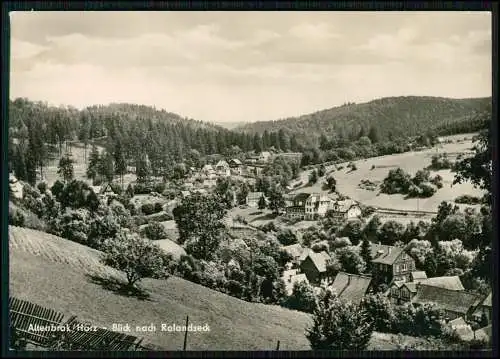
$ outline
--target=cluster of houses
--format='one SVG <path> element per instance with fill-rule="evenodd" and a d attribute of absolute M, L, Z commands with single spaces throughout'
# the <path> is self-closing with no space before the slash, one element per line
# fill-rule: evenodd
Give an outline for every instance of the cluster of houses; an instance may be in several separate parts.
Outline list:
<path fill-rule="evenodd" d="M 331 279 L 328 267 L 331 256 L 325 251 L 315 252 L 298 244 L 283 247 L 293 259 L 284 272 L 283 278 L 288 296 L 292 293 L 295 283 L 304 282 L 310 284 L 319 292 L 322 288 L 333 290 L 341 300 L 349 301 L 355 304 L 359 304 L 364 296 L 372 292 L 379 283 L 385 283 L 389 287 L 385 294 L 393 304 L 400 305 L 406 303 L 412 303 L 417 306 L 427 303 L 433 303 L 445 313 L 448 324 L 465 340 L 475 338 L 491 336 L 491 326 L 492 314 L 491 293 L 485 297 L 465 290 L 459 276 L 445 276 L 428 278 L 425 272 L 416 270 L 414 260 L 406 253 L 405 248 L 372 243 L 371 248 L 372 261 L 371 266 L 371 272 L 367 275 L 358 275 L 341 272 Z M 470 324 L 486 317 L 488 325 L 475 332 Z"/>
<path fill-rule="evenodd" d="M 243 161 L 239 159 L 235 158 L 227 160 L 221 160 L 214 165 L 212 164 L 207 164 L 198 171 L 194 168 L 190 170 L 193 174 L 192 179 L 186 183 L 192 183 L 195 181 L 201 182 L 204 188 L 209 188 L 215 186 L 218 178 L 234 176 L 249 177 L 256 177 L 261 175 L 264 167 L 276 157 L 281 157 L 289 159 L 295 159 L 300 161 L 302 154 L 300 153 L 276 153 L 268 151 L 264 151 Z"/>
<path fill-rule="evenodd" d="M 340 200 L 334 194 L 318 193 L 298 193 L 300 194 L 285 195 L 285 217 L 292 219 L 296 219 L 308 221 L 317 220 L 318 218 L 325 217 L 328 212 L 336 220 L 343 221 L 360 218 L 362 215 L 361 207 L 354 201 L 350 199 Z M 266 201 L 268 201 L 263 192 L 251 192 L 247 194 L 246 203 L 247 207 L 258 207 L 260 200 L 263 196 Z"/>

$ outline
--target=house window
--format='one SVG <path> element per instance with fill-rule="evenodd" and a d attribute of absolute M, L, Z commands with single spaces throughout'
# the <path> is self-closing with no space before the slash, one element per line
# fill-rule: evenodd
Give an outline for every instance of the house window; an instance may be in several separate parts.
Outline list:
<path fill-rule="evenodd" d="M 401 264 L 400 269 L 402 271 L 406 271 L 407 269 L 407 264 L 405 263 L 403 264 Z"/>
<path fill-rule="evenodd" d="M 402 297 L 405 299 L 409 299 L 409 292 L 407 290 L 403 290 L 402 293 Z"/>

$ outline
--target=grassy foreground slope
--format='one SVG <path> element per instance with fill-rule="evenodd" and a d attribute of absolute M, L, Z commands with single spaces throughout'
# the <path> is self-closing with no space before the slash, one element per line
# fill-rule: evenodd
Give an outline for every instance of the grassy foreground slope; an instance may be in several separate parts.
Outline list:
<path fill-rule="evenodd" d="M 158 331 L 149 333 L 130 333 L 145 338 L 145 342 L 171 350 L 182 349 L 184 333 L 159 332 L 160 323 L 183 325 L 187 314 L 193 324 L 208 324 L 211 332 L 188 333 L 188 350 L 260 350 L 274 349 L 278 339 L 282 349 L 308 350 L 309 345 L 303 331 L 310 321 L 308 315 L 279 307 L 245 302 L 176 277 L 171 277 L 166 281 L 145 279 L 142 286 L 150 291 L 151 297 L 143 301 L 113 293 L 92 282 L 87 275 L 97 272 L 101 274 L 120 275 L 112 269 L 102 266 L 98 260 L 99 252 L 73 242 L 38 231 L 10 226 L 9 231 L 10 265 L 10 294 L 62 312 L 68 315 L 73 314 L 96 325 L 109 327 L 114 323 L 128 323 L 132 326 L 156 323 Z"/>
<path fill-rule="evenodd" d="M 307 314 L 278 307 L 246 302 L 173 276 L 166 281 L 147 279 L 141 285 L 152 293 L 149 299 L 141 300 L 116 294 L 91 281 L 87 274 L 121 276 L 118 272 L 99 263 L 99 252 L 79 244 L 46 233 L 24 228 L 9 226 L 10 278 L 10 295 L 71 315 L 77 315 L 80 319 L 96 325 L 110 328 L 113 323 L 128 323 L 132 326 L 156 324 L 158 330 L 154 332 L 135 332 L 135 327 L 130 334 L 145 338 L 145 343 L 164 350 L 182 350 L 184 332 L 159 332 L 161 323 L 183 325 L 187 314 L 192 324 L 210 325 L 210 332 L 188 333 L 188 350 L 274 350 L 279 339 L 281 350 L 310 350 L 304 329 L 312 322 Z M 421 350 L 436 349 L 426 339 L 400 335 L 374 333 L 368 349 L 373 350 L 396 350 L 405 345 L 417 345 Z"/>

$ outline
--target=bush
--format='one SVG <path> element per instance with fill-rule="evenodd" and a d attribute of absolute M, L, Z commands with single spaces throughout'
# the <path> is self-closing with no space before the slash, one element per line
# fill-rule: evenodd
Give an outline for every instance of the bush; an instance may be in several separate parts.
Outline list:
<path fill-rule="evenodd" d="M 478 197 L 467 195 L 461 195 L 454 200 L 455 203 L 463 204 L 474 205 L 481 204 L 481 199 Z"/>
<path fill-rule="evenodd" d="M 387 194 L 408 193 L 410 187 L 412 183 L 411 180 L 411 176 L 404 171 L 400 168 L 396 168 L 398 169 L 393 169 L 389 171 L 388 175 L 383 181 L 381 185 L 381 192 Z"/>
<path fill-rule="evenodd" d="M 446 154 L 440 154 L 436 155 L 433 155 L 431 161 L 431 165 L 427 168 L 435 170 L 448 169 L 452 169 L 453 167 L 453 163 L 448 159 Z"/>
<path fill-rule="evenodd" d="M 134 187 L 134 194 L 138 195 L 139 194 L 149 194 L 151 193 L 153 189 L 151 185 L 143 183 L 136 183 Z"/>
<path fill-rule="evenodd" d="M 25 223 L 25 217 L 23 211 L 18 208 L 9 205 L 9 209 L 8 220 L 9 225 L 23 227 Z"/>
<path fill-rule="evenodd" d="M 43 194 L 47 191 L 48 188 L 47 183 L 42 181 L 43 182 L 38 183 L 37 187 L 40 193 Z"/>
<path fill-rule="evenodd" d="M 141 210 L 144 215 L 149 215 L 155 213 L 156 213 L 155 207 L 153 203 L 145 203 L 141 205 Z"/>
<path fill-rule="evenodd" d="M 153 222 L 153 223 L 148 224 L 143 230 L 144 235 L 149 239 L 152 240 L 160 240 L 166 238 L 167 236 L 164 226 L 157 222 Z"/>
<path fill-rule="evenodd" d="M 166 184 L 163 182 L 159 182 L 154 185 L 153 190 L 158 193 L 162 193 L 164 192 L 166 188 Z"/>
<path fill-rule="evenodd" d="M 160 202 L 156 202 L 154 205 L 154 209 L 155 213 L 161 212 L 163 209 L 163 207 L 161 203 Z"/>
<path fill-rule="evenodd" d="M 279 241 L 282 245 L 286 246 L 294 244 L 298 242 L 297 238 L 293 232 L 289 229 L 287 229 L 282 231 L 277 235 L 278 242 Z"/>
<path fill-rule="evenodd" d="M 327 290 L 318 302 L 318 306 L 314 313 L 313 322 L 313 326 L 307 329 L 306 336 L 314 350 L 320 349 L 337 350 L 366 350 L 373 332 L 373 324 L 368 320 L 365 310 L 359 310 L 358 306 L 351 303 L 341 301 L 333 294 Z"/>
<path fill-rule="evenodd" d="M 428 182 L 427 182 L 420 184 L 420 190 L 421 188 L 422 192 L 421 196 L 425 198 L 432 197 L 435 193 L 437 190 L 437 188 L 435 186 Z"/>
<path fill-rule="evenodd" d="M 316 308 L 316 296 L 313 287 L 304 281 L 294 283 L 292 294 L 283 301 L 282 305 L 287 308 L 302 311 L 308 313 L 313 313 Z"/>

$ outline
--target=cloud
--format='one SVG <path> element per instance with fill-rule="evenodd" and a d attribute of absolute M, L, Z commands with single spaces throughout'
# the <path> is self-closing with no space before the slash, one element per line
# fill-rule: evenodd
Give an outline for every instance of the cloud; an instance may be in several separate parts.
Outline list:
<path fill-rule="evenodd" d="M 11 59 L 15 60 L 20 59 L 26 59 L 34 56 L 48 49 L 47 47 L 20 40 L 12 39 L 10 47 L 10 53 Z"/>
<path fill-rule="evenodd" d="M 333 33 L 330 25 L 326 23 L 301 23 L 290 28 L 289 33 L 293 36 L 299 38 L 303 38 L 307 39 L 311 41 L 320 41 L 339 37 L 340 35 Z"/>

